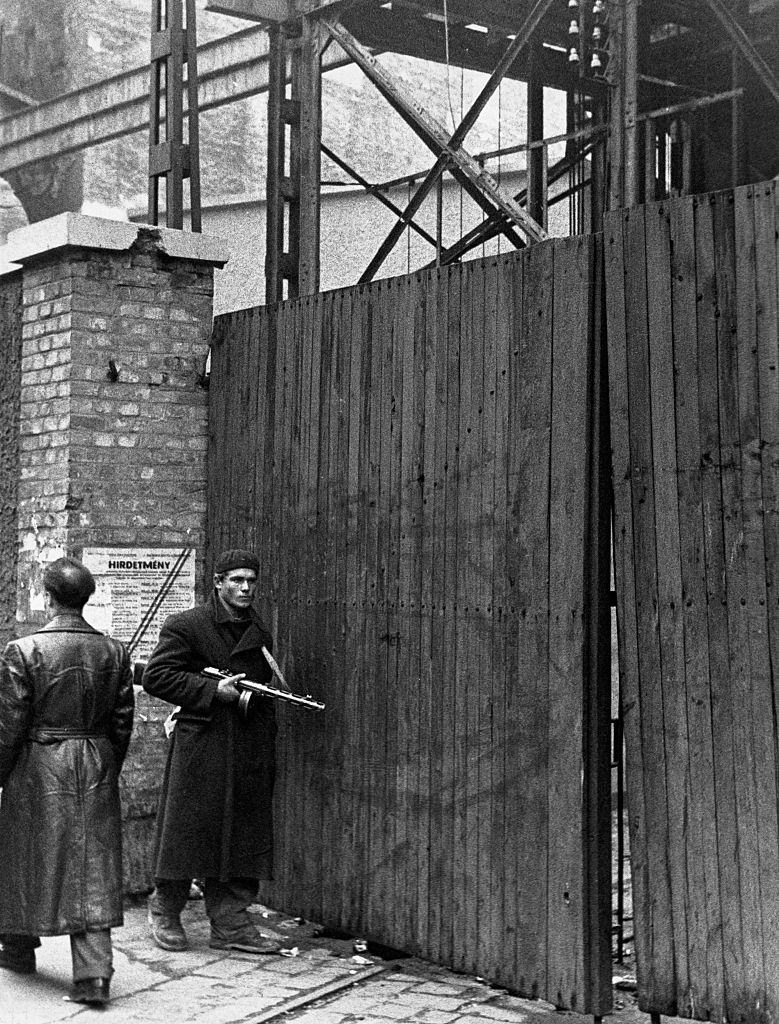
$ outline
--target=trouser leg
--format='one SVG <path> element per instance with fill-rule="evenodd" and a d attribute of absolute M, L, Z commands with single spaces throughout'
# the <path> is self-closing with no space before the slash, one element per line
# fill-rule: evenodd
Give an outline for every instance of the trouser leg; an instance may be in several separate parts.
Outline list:
<path fill-rule="evenodd" d="M 207 878 L 205 884 L 205 908 L 213 929 L 222 936 L 235 933 L 253 925 L 247 909 L 256 899 L 258 888 L 258 879 L 234 878 L 224 881 L 214 878 Z"/>
<path fill-rule="evenodd" d="M 155 878 L 155 888 L 149 898 L 149 910 L 154 915 L 170 916 L 178 918 L 186 905 L 189 893 L 191 879 L 165 879 Z"/>
<path fill-rule="evenodd" d="M 110 928 L 102 930 L 71 934 L 70 941 L 74 983 L 88 979 L 99 978 L 110 979 L 113 973 L 112 942 Z"/>
<path fill-rule="evenodd" d="M 0 942 L 6 949 L 13 948 L 20 950 L 24 950 L 31 951 L 41 946 L 41 942 L 39 936 L 17 934 L 15 933 L 0 933 Z"/>

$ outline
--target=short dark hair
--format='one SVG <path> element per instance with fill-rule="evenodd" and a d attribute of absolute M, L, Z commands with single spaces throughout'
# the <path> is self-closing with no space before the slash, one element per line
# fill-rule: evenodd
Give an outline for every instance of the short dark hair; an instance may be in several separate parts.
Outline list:
<path fill-rule="evenodd" d="M 92 573 L 77 559 L 70 557 L 61 557 L 50 563 L 43 574 L 43 587 L 62 606 L 80 610 L 94 592 L 96 587 Z"/>

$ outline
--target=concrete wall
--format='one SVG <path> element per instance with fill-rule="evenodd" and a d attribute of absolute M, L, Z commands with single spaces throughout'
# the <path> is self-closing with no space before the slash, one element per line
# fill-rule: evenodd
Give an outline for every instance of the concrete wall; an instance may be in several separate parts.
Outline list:
<path fill-rule="evenodd" d="M 396 220 L 395 214 L 374 197 L 359 189 L 346 188 L 324 192 L 322 200 L 321 225 L 321 289 L 326 290 L 354 285 Z M 232 255 L 226 267 L 214 273 L 214 309 L 217 314 L 264 303 L 265 203 L 261 196 L 255 195 L 221 205 L 206 207 L 203 212 L 203 229 L 228 241 Z M 446 180 L 443 198 L 444 245 L 453 244 L 464 233 L 483 221 L 482 210 L 450 179 Z M 389 256 L 376 276 L 382 278 L 406 274 L 435 258 L 435 249 L 416 232 L 407 231 Z M 564 201 L 550 208 L 549 233 L 558 236 L 568 235 L 568 204 Z M 434 192 L 423 204 L 414 220 L 434 238 L 436 230 L 436 201 Z M 467 258 L 505 252 L 511 247 L 504 237 L 476 248 Z M 516 172 L 502 176 L 501 183 L 507 193 L 515 194 L 524 186 L 525 174 Z M 403 185 L 386 193 L 396 206 L 404 208 L 410 197 L 409 187 Z"/>

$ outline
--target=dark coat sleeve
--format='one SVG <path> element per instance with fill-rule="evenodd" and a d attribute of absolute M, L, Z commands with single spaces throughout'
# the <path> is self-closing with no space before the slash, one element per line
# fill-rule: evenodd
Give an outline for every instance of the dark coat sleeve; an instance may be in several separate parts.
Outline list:
<path fill-rule="evenodd" d="M 33 713 L 33 687 L 23 657 L 16 644 L 12 642 L 6 648 L 0 660 L 0 787 L 4 786 L 13 768 L 25 738 Z"/>
<path fill-rule="evenodd" d="M 109 738 L 113 748 L 116 762 L 117 772 L 121 770 L 129 745 L 133 725 L 134 711 L 134 694 L 131 664 L 129 653 L 125 645 L 119 645 L 120 678 L 116 701 L 109 727 Z"/>
<path fill-rule="evenodd" d="M 181 706 L 186 711 L 198 714 L 206 714 L 210 711 L 219 680 L 205 677 L 198 673 L 209 664 L 197 650 L 195 625 L 185 613 L 179 613 L 168 618 L 161 629 L 158 643 L 149 660 L 143 676 L 143 688 L 149 694 L 167 702 Z"/>

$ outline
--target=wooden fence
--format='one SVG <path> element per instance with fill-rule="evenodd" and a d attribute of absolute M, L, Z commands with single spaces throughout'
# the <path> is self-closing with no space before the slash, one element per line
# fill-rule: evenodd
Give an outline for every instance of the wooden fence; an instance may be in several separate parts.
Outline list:
<path fill-rule="evenodd" d="M 777 342 L 777 199 L 775 182 L 713 195 L 660 203 L 608 217 L 605 238 L 617 582 L 640 1006 L 647 1011 L 713 1020 L 768 1021 L 779 1013 L 779 831 L 777 825 L 777 667 L 779 663 L 779 348 Z"/>
<path fill-rule="evenodd" d="M 250 545 L 261 557 L 260 584 L 280 660 L 293 687 L 327 702 L 325 714 L 280 708 L 276 881 L 263 897 L 278 907 L 490 979 L 562 1006 L 602 1015 L 610 1006 L 608 514 L 604 521 L 599 303 L 595 272 L 598 241 L 592 238 L 545 243 L 526 252 L 222 316 L 216 320 L 211 375 L 209 549 Z"/>

